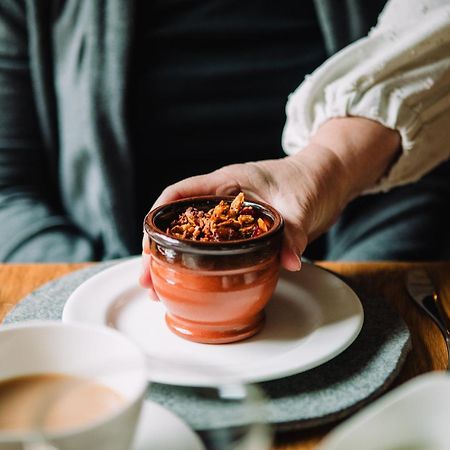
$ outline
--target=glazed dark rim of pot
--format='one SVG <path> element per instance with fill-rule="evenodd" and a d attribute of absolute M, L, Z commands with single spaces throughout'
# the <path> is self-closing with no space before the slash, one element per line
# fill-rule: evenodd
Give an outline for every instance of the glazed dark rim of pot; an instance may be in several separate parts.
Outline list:
<path fill-rule="evenodd" d="M 206 210 L 215 206 L 222 200 L 231 202 L 235 197 L 233 196 L 197 196 L 173 201 L 160 206 L 149 212 L 144 219 L 144 229 L 148 236 L 157 243 L 166 247 L 171 247 L 183 251 L 192 251 L 196 253 L 238 253 L 246 250 L 250 251 L 258 247 L 270 244 L 272 240 L 280 236 L 284 227 L 284 222 L 280 213 L 270 205 L 260 201 L 245 201 L 243 206 L 250 206 L 254 208 L 261 214 L 269 218 L 273 223 L 269 230 L 261 235 L 245 239 L 221 241 L 197 241 L 189 239 L 177 238 L 169 234 L 158 226 L 158 221 L 164 220 L 166 224 L 171 220 L 162 216 L 175 218 L 189 207 L 194 207 Z"/>

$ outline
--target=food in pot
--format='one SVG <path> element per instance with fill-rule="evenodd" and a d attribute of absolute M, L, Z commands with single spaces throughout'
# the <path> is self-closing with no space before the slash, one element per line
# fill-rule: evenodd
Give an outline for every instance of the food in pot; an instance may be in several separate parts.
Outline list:
<path fill-rule="evenodd" d="M 241 240 L 256 237 L 268 231 L 271 226 L 271 221 L 251 205 L 245 205 L 244 194 L 241 192 L 230 202 L 222 200 L 213 208 L 207 211 L 200 210 L 194 207 L 189 207 L 174 220 L 170 224 L 166 231 L 169 234 L 180 239 L 188 239 L 198 241 L 215 242 L 220 241 Z"/>

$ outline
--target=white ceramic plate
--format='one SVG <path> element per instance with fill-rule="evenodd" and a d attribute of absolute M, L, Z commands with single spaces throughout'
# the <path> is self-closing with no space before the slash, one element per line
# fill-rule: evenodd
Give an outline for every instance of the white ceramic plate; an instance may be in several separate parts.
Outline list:
<path fill-rule="evenodd" d="M 205 450 L 205 448 L 197 435 L 177 416 L 157 403 L 149 401 L 145 401 L 143 406 L 134 441 L 131 450 L 178 450 L 182 449 L 187 450 Z"/>
<path fill-rule="evenodd" d="M 293 273 L 283 271 L 273 297 L 266 309 L 266 322 L 262 331 L 252 338 L 236 343 L 220 345 L 199 344 L 185 340 L 175 335 L 167 328 L 164 317 L 165 309 L 161 303 L 150 301 L 145 291 L 137 285 L 137 281 L 140 270 L 140 258 L 134 258 L 95 275 L 76 289 L 67 301 L 63 313 L 63 321 L 79 321 L 87 323 L 108 325 L 124 333 L 140 345 L 149 357 L 149 376 L 151 380 L 163 383 L 182 385 L 216 385 L 220 376 L 228 376 L 244 382 L 257 382 L 275 379 L 302 372 L 328 361 L 346 349 L 354 340 L 359 333 L 363 323 L 363 308 L 355 292 L 339 278 L 324 269 L 305 263 L 301 271 Z"/>
<path fill-rule="evenodd" d="M 395 389 L 355 415 L 349 420 L 337 427 L 324 441 L 318 450 L 450 450 L 450 374 L 434 372 L 419 376 Z"/>

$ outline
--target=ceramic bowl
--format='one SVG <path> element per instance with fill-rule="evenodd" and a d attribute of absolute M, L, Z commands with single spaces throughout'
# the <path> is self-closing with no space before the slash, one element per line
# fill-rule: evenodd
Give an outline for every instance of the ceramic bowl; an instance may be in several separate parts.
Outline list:
<path fill-rule="evenodd" d="M 184 338 L 201 343 L 220 344 L 242 340 L 255 334 L 262 328 L 264 321 L 264 308 L 270 299 L 278 281 L 280 265 L 279 254 L 282 240 L 283 220 L 280 214 L 271 206 L 261 202 L 246 201 L 244 206 L 251 206 L 261 215 L 271 223 L 269 230 L 259 236 L 247 239 L 213 242 L 206 242 L 175 238 L 166 232 L 168 225 L 190 206 L 206 211 L 218 204 L 220 200 L 232 201 L 233 197 L 206 196 L 183 199 L 165 204 L 148 213 L 144 222 L 144 229 L 149 240 L 151 255 L 150 271 L 155 291 L 166 308 L 166 321 L 171 331 Z"/>

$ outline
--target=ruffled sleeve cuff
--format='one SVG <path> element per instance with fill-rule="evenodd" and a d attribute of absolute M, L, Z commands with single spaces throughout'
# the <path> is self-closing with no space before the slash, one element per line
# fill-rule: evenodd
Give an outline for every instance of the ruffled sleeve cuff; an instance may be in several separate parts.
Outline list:
<path fill-rule="evenodd" d="M 287 120 L 283 134 L 283 149 L 290 155 L 304 148 L 321 125 L 331 118 L 355 116 L 371 119 L 399 132 L 402 140 L 402 153 L 389 170 L 369 192 L 387 191 L 393 187 L 414 182 L 450 156 L 450 6 L 447 0 L 416 1 L 412 0 L 394 0 L 389 3 L 380 17 L 378 24 L 369 35 L 342 50 L 327 61 L 305 80 L 289 98 L 287 105 Z"/>

